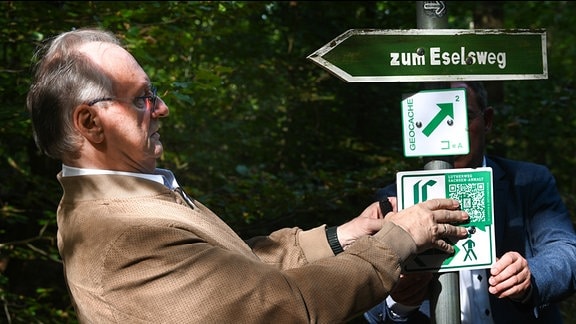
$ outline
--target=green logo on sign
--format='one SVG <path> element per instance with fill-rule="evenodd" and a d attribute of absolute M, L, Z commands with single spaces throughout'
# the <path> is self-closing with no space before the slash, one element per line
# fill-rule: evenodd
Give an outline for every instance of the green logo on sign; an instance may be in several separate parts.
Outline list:
<path fill-rule="evenodd" d="M 436 180 L 430 180 L 421 186 L 420 185 L 420 181 L 416 182 L 413 187 L 414 193 L 414 204 L 417 204 L 421 202 L 428 200 L 428 192 L 427 188 L 432 186 L 436 184 Z"/>
<path fill-rule="evenodd" d="M 438 113 L 423 130 L 423 134 L 429 137 L 432 133 L 440 124 L 447 116 L 454 119 L 454 111 L 452 103 L 440 103 L 436 105 L 441 109 Z"/>

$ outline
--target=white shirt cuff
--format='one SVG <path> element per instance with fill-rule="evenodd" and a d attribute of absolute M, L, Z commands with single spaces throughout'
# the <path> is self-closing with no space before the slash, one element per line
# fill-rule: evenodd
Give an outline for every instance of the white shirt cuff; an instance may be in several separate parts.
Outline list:
<path fill-rule="evenodd" d="M 389 313 L 390 316 L 395 320 L 399 320 L 406 319 L 410 313 L 411 313 L 419 308 L 421 306 L 410 306 L 401 304 L 397 302 L 390 296 L 389 295 L 386 299 L 386 303 L 388 307 Z"/>

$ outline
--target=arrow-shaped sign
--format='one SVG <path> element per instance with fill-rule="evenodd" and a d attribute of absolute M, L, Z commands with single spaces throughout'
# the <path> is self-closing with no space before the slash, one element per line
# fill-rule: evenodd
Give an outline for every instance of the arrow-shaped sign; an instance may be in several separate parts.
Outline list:
<path fill-rule="evenodd" d="M 454 114 L 453 103 L 438 103 L 437 105 L 441 110 L 436 115 L 423 130 L 423 134 L 429 137 L 432 133 L 440 124 L 446 117 L 454 118 Z"/>
<path fill-rule="evenodd" d="M 438 16 L 442 16 L 445 9 L 444 1 L 430 1 L 424 3 L 424 10 L 432 10 Z"/>
<path fill-rule="evenodd" d="M 311 60 L 346 82 L 397 82 L 402 81 L 415 82 L 469 80 L 498 80 L 547 79 L 546 41 L 545 32 L 528 32 L 524 30 L 474 30 L 440 29 L 385 30 L 363 29 L 350 29 L 307 57 Z M 432 2 L 427 7 L 436 11 L 446 9 Z"/>

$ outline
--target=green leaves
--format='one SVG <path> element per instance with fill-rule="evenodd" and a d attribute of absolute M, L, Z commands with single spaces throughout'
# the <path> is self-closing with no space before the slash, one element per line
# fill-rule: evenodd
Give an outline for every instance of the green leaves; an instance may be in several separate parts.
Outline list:
<path fill-rule="evenodd" d="M 7 270 L 0 275 L 0 295 L 13 322 L 48 323 L 75 322 L 63 281 L 56 246 L 55 209 L 62 193 L 55 178 L 61 163 L 42 157 L 34 146 L 25 101 L 30 81 L 30 66 L 36 45 L 60 32 L 82 27 L 97 26 L 111 30 L 122 39 L 156 85 L 162 98 L 170 108 L 170 116 L 162 120 L 161 136 L 166 150 L 159 164 L 173 170 L 188 193 L 214 210 L 244 237 L 265 233 L 283 226 L 313 227 L 323 223 L 338 224 L 358 214 L 372 200 L 375 188 L 389 183 L 398 171 L 422 168 L 421 160 L 404 158 L 402 150 L 400 103 L 402 94 L 416 91 L 420 85 L 408 83 L 344 83 L 307 60 L 307 56 L 349 28 L 405 29 L 416 27 L 414 3 L 397 1 L 355 2 L 291 1 L 266 2 L 258 1 L 161 1 L 127 2 L 96 1 L 22 2 L 1 2 L 0 31 L 0 89 L 3 101 L 0 111 L 0 257 L 11 259 Z M 571 211 L 576 211 L 576 182 L 571 176 L 576 160 L 572 153 L 576 144 L 573 134 L 576 118 L 573 63 L 576 52 L 573 29 L 575 5 L 571 2 L 495 2 L 504 13 L 506 28 L 546 28 L 548 33 L 550 80 L 506 82 L 502 96 L 493 96 L 491 104 L 497 108 L 495 129 L 489 139 L 492 152 L 549 165 L 559 179 L 558 184 Z M 472 22 L 489 13 L 479 11 L 486 6 L 480 2 L 455 2 L 448 5 L 450 28 L 468 28 Z M 33 282 L 26 270 L 34 267 L 49 268 L 55 274 L 35 273 Z"/>

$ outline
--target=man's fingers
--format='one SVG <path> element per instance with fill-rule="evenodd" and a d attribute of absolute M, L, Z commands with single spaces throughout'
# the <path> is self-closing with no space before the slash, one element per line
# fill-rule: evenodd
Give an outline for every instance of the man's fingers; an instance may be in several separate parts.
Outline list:
<path fill-rule="evenodd" d="M 435 242 L 435 246 L 436 248 L 449 254 L 450 254 L 454 253 L 454 249 L 452 245 L 441 239 L 440 239 Z"/>
<path fill-rule="evenodd" d="M 469 222 L 469 216 L 467 212 L 459 210 L 437 210 L 433 212 L 434 221 L 438 223 L 450 223 L 463 224 Z"/>
<path fill-rule="evenodd" d="M 468 233 L 467 229 L 461 226 L 458 226 L 444 223 L 440 225 L 443 227 L 443 232 L 441 236 L 444 237 L 452 237 L 461 239 L 467 237 Z"/>
<path fill-rule="evenodd" d="M 436 199 L 431 199 L 424 202 L 426 207 L 432 210 L 447 209 L 453 210 L 458 209 L 460 208 L 460 204 L 457 200 L 453 199 L 445 198 L 434 198 Z"/>
<path fill-rule="evenodd" d="M 460 226 L 456 226 L 444 223 L 438 225 L 438 235 L 437 240 L 435 244 L 437 248 L 450 254 L 454 253 L 454 249 L 452 245 L 444 240 L 443 238 L 453 238 L 458 240 L 467 237 L 468 233 L 466 228 Z"/>
<path fill-rule="evenodd" d="M 430 248 L 437 248 L 448 253 L 453 253 L 453 247 L 442 239 L 459 239 L 467 237 L 467 232 L 465 228 L 451 225 L 465 223 L 469 221 L 468 213 L 459 209 L 460 205 L 457 200 L 451 199 L 437 198 L 439 199 L 432 199 L 405 209 L 397 213 L 391 213 L 385 218 L 401 227 L 412 236 L 418 247 L 418 251 L 421 252 Z"/>

